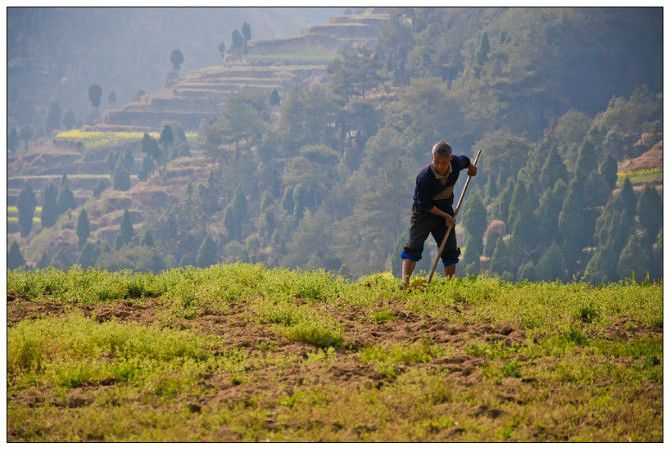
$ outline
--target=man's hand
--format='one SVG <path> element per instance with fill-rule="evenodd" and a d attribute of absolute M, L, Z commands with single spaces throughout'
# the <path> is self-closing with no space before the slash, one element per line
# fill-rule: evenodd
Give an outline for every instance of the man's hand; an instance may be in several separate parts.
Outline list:
<path fill-rule="evenodd" d="M 454 217 L 448 214 L 445 214 L 444 216 L 445 222 L 447 226 L 451 226 L 453 228 L 455 225 L 455 221 Z"/>
<path fill-rule="evenodd" d="M 475 176 L 477 173 L 477 167 L 472 164 L 471 163 L 468 167 L 468 169 L 467 174 L 470 176 Z"/>

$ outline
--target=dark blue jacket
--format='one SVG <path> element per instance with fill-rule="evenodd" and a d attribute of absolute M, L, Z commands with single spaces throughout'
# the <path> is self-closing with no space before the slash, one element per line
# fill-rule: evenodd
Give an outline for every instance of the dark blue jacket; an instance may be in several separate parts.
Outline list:
<path fill-rule="evenodd" d="M 414 201 L 412 209 L 418 212 L 426 212 L 434 206 L 445 211 L 453 206 L 453 194 L 450 198 L 441 200 L 433 200 L 433 196 L 437 194 L 447 186 L 453 186 L 456 184 L 460 171 L 468 168 L 471 163 L 469 158 L 465 155 L 457 156 L 455 154 L 451 161 L 451 172 L 448 178 L 445 186 L 443 186 L 433 173 L 429 165 L 425 166 L 419 173 L 416 178 L 416 186 L 413 199 Z"/>

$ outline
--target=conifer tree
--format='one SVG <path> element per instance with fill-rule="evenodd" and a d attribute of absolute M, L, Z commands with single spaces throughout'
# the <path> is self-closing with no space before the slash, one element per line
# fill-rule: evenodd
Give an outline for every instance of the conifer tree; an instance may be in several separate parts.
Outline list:
<path fill-rule="evenodd" d="M 144 229 L 141 241 L 141 245 L 146 246 L 150 248 L 153 248 L 155 244 L 154 240 L 152 235 L 148 229 Z"/>
<path fill-rule="evenodd" d="M 152 159 L 147 155 L 145 155 L 142 161 L 141 169 L 138 172 L 138 179 L 141 181 L 146 181 L 151 173 L 154 169 L 154 164 Z"/>
<path fill-rule="evenodd" d="M 599 172 L 600 174 L 607 184 L 610 190 L 613 190 L 616 186 L 618 168 L 616 159 L 610 155 L 604 161 L 599 168 Z"/>
<path fill-rule="evenodd" d="M 237 221 L 242 224 L 246 221 L 247 217 L 247 213 L 248 205 L 246 197 L 242 189 L 241 185 L 239 185 L 236 190 L 233 200 L 233 206 Z"/>
<path fill-rule="evenodd" d="M 473 239 L 477 244 L 477 249 L 482 250 L 483 246 L 483 236 L 488 223 L 486 209 L 480 196 L 476 190 L 468 200 L 464 208 L 462 219 L 470 239 Z M 477 256 L 477 260 L 481 254 L 481 253 Z"/>
<path fill-rule="evenodd" d="M 24 267 L 26 265 L 26 261 L 24 259 L 18 244 L 15 240 L 10 247 L 7 258 L 8 269 L 16 269 Z"/>
<path fill-rule="evenodd" d="M 241 237 L 242 227 L 234 208 L 233 204 L 229 204 L 226 208 L 224 214 L 224 223 L 228 232 L 230 238 L 236 240 Z"/>
<path fill-rule="evenodd" d="M 494 250 L 491 257 L 489 269 L 492 273 L 500 275 L 509 270 L 510 266 L 507 256 L 507 249 L 505 243 L 500 236 L 496 235 L 495 239 L 495 243 Z"/>
<path fill-rule="evenodd" d="M 131 242 L 134 236 L 134 232 L 133 227 L 128 210 L 124 209 L 123 217 L 120 224 L 120 228 L 115 242 L 115 246 L 117 250 L 123 246 Z"/>
<path fill-rule="evenodd" d="M 134 159 L 132 153 L 130 149 L 126 149 L 123 155 L 123 164 L 126 170 L 129 172 L 131 171 L 134 164 Z"/>
<path fill-rule="evenodd" d="M 634 216 L 636 212 L 637 199 L 633 189 L 632 185 L 628 176 L 626 176 L 620 193 L 619 194 L 616 201 L 617 201 L 619 209 L 623 211 L 629 215 Z"/>
<path fill-rule="evenodd" d="M 643 244 L 642 240 L 638 234 L 633 233 L 624 247 L 619 258 L 617 268 L 617 274 L 622 280 L 634 276 L 637 281 L 643 280 L 650 271 L 651 262 L 649 249 Z"/>
<path fill-rule="evenodd" d="M 198 252 L 196 263 L 198 267 L 208 267 L 217 263 L 217 253 L 216 246 L 212 239 L 208 236 L 203 240 Z"/>
<path fill-rule="evenodd" d="M 479 274 L 480 270 L 480 259 L 483 249 L 483 245 L 481 241 L 471 236 L 469 236 L 466 242 L 465 250 L 462 257 L 462 261 L 464 266 L 464 273 L 469 274 Z"/>
<path fill-rule="evenodd" d="M 566 282 L 567 274 L 566 264 L 558 244 L 553 243 L 546 251 L 534 267 L 534 272 L 538 280 L 543 280 L 552 281 L 557 278 Z"/>
<path fill-rule="evenodd" d="M 60 106 L 58 102 L 51 102 L 46 121 L 46 126 L 45 126 L 47 133 L 51 133 L 54 130 L 60 128 L 61 120 L 61 111 Z"/>
<path fill-rule="evenodd" d="M 497 196 L 498 192 L 497 184 L 495 178 L 491 175 L 488 179 L 486 187 L 486 191 L 485 198 L 491 200 Z"/>
<path fill-rule="evenodd" d="M 594 145 L 589 139 L 585 139 L 580 148 L 575 169 L 575 175 L 577 178 L 585 180 L 593 171 L 597 169 L 598 161 Z"/>
<path fill-rule="evenodd" d="M 20 193 L 17 200 L 18 216 L 19 227 L 21 236 L 25 237 L 29 235 L 32 229 L 34 215 L 37 203 L 34 193 L 30 185 L 26 184 L 24 188 Z"/>
<path fill-rule="evenodd" d="M 640 223 L 646 231 L 649 238 L 654 239 L 657 235 L 663 224 L 663 207 L 662 200 L 655 187 L 647 185 L 638 200 L 636 208 Z"/>
<path fill-rule="evenodd" d="M 107 189 L 109 185 L 108 181 L 104 179 L 100 179 L 94 188 L 93 195 L 95 198 L 99 198 L 103 191 Z"/>
<path fill-rule="evenodd" d="M 490 45 L 487 32 L 484 32 L 481 39 L 479 48 L 476 55 L 477 59 L 477 63 L 480 65 L 484 64 L 488 58 L 488 54 L 490 50 Z"/>
<path fill-rule="evenodd" d="M 95 245 L 89 242 L 87 242 L 84 246 L 81 252 L 78 262 L 83 268 L 93 267 L 97 262 L 100 255 L 100 249 Z"/>
<path fill-rule="evenodd" d="M 43 202 L 41 216 L 41 224 L 43 229 L 46 228 L 52 227 L 55 223 L 59 214 L 58 210 L 57 195 L 57 189 L 51 181 L 44 189 L 42 194 Z"/>
<path fill-rule="evenodd" d="M 18 150 L 20 143 L 20 141 L 19 134 L 15 126 L 13 126 L 9 133 L 8 140 L 8 149 L 10 152 L 14 152 Z"/>
<path fill-rule="evenodd" d="M 63 174 L 57 195 L 58 214 L 65 213 L 68 209 L 72 209 L 76 208 L 76 203 L 72 192 L 69 188 L 68 182 L 66 174 Z"/>
<path fill-rule="evenodd" d="M 581 210 L 581 205 L 574 189 L 569 189 L 558 218 L 558 230 L 561 235 L 562 246 L 566 259 L 572 262 L 576 261 L 579 257 L 582 249 L 592 236 L 592 230 L 589 236 L 585 220 Z M 539 262 L 536 266 L 536 272 L 540 263 Z"/>
<path fill-rule="evenodd" d="M 276 108 L 280 103 L 280 98 L 278 93 L 276 89 L 273 89 L 273 90 L 269 98 L 269 104 L 274 108 Z"/>
<path fill-rule="evenodd" d="M 82 248 L 88 239 L 90 235 L 90 226 L 86 210 L 82 208 L 78 218 L 78 222 L 76 230 L 76 233 L 79 239 L 79 248 Z"/>
<path fill-rule="evenodd" d="M 36 266 L 38 269 L 42 269 L 48 267 L 50 263 L 50 261 L 47 250 L 44 250 L 42 253 L 40 258 Z"/>
<path fill-rule="evenodd" d="M 120 160 L 116 164 L 112 178 L 113 184 L 113 188 L 120 191 L 125 191 L 131 188 L 131 183 L 130 176 Z"/>
<path fill-rule="evenodd" d="M 603 246 L 597 248 L 586 267 L 585 274 L 587 280 L 592 283 L 604 283 L 612 281 L 616 278 L 617 261 L 618 259 L 612 248 L 608 246 Z"/>
<path fill-rule="evenodd" d="M 546 159 L 541 170 L 540 177 L 540 184 L 543 189 L 552 189 L 558 180 L 568 180 L 568 171 L 560 156 L 556 147 L 552 146 L 550 149 Z"/>
<path fill-rule="evenodd" d="M 74 128 L 76 122 L 74 114 L 71 108 L 64 116 L 63 119 L 63 123 L 65 130 L 70 130 Z"/>

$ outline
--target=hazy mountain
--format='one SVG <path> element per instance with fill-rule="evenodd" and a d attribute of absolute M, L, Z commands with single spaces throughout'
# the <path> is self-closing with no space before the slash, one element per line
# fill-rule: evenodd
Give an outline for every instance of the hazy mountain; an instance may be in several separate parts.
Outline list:
<path fill-rule="evenodd" d="M 8 58 L 9 118 L 19 124 L 33 122 L 36 117 L 45 117 L 50 101 L 58 101 L 63 112 L 72 107 L 77 118 L 82 118 L 92 109 L 87 96 L 89 84 L 96 83 L 103 87 L 102 107 L 108 107 L 107 95 L 113 89 L 117 96 L 116 107 L 130 101 L 139 89 L 149 92 L 161 88 L 171 66 L 170 54 L 173 49 L 180 49 L 185 57 L 179 73 L 186 73 L 204 66 L 219 64 L 221 59 L 217 48 L 222 40 L 230 48 L 232 31 L 240 30 L 245 21 L 250 24 L 253 39 L 277 38 L 298 35 L 303 27 L 327 22 L 329 17 L 342 13 L 342 8 L 8 8 Z"/>

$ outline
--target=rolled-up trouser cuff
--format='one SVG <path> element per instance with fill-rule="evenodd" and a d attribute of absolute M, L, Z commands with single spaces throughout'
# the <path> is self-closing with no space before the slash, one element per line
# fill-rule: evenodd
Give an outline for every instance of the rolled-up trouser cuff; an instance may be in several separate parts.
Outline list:
<path fill-rule="evenodd" d="M 407 251 L 403 250 L 400 255 L 402 259 L 407 259 L 417 262 L 415 261 L 419 261 L 421 258 L 421 256 L 416 257 L 408 253 Z"/>
<path fill-rule="evenodd" d="M 443 265 L 445 268 L 450 265 L 456 264 L 459 262 L 459 258 L 447 258 L 449 259 L 442 258 L 442 261 Z"/>

